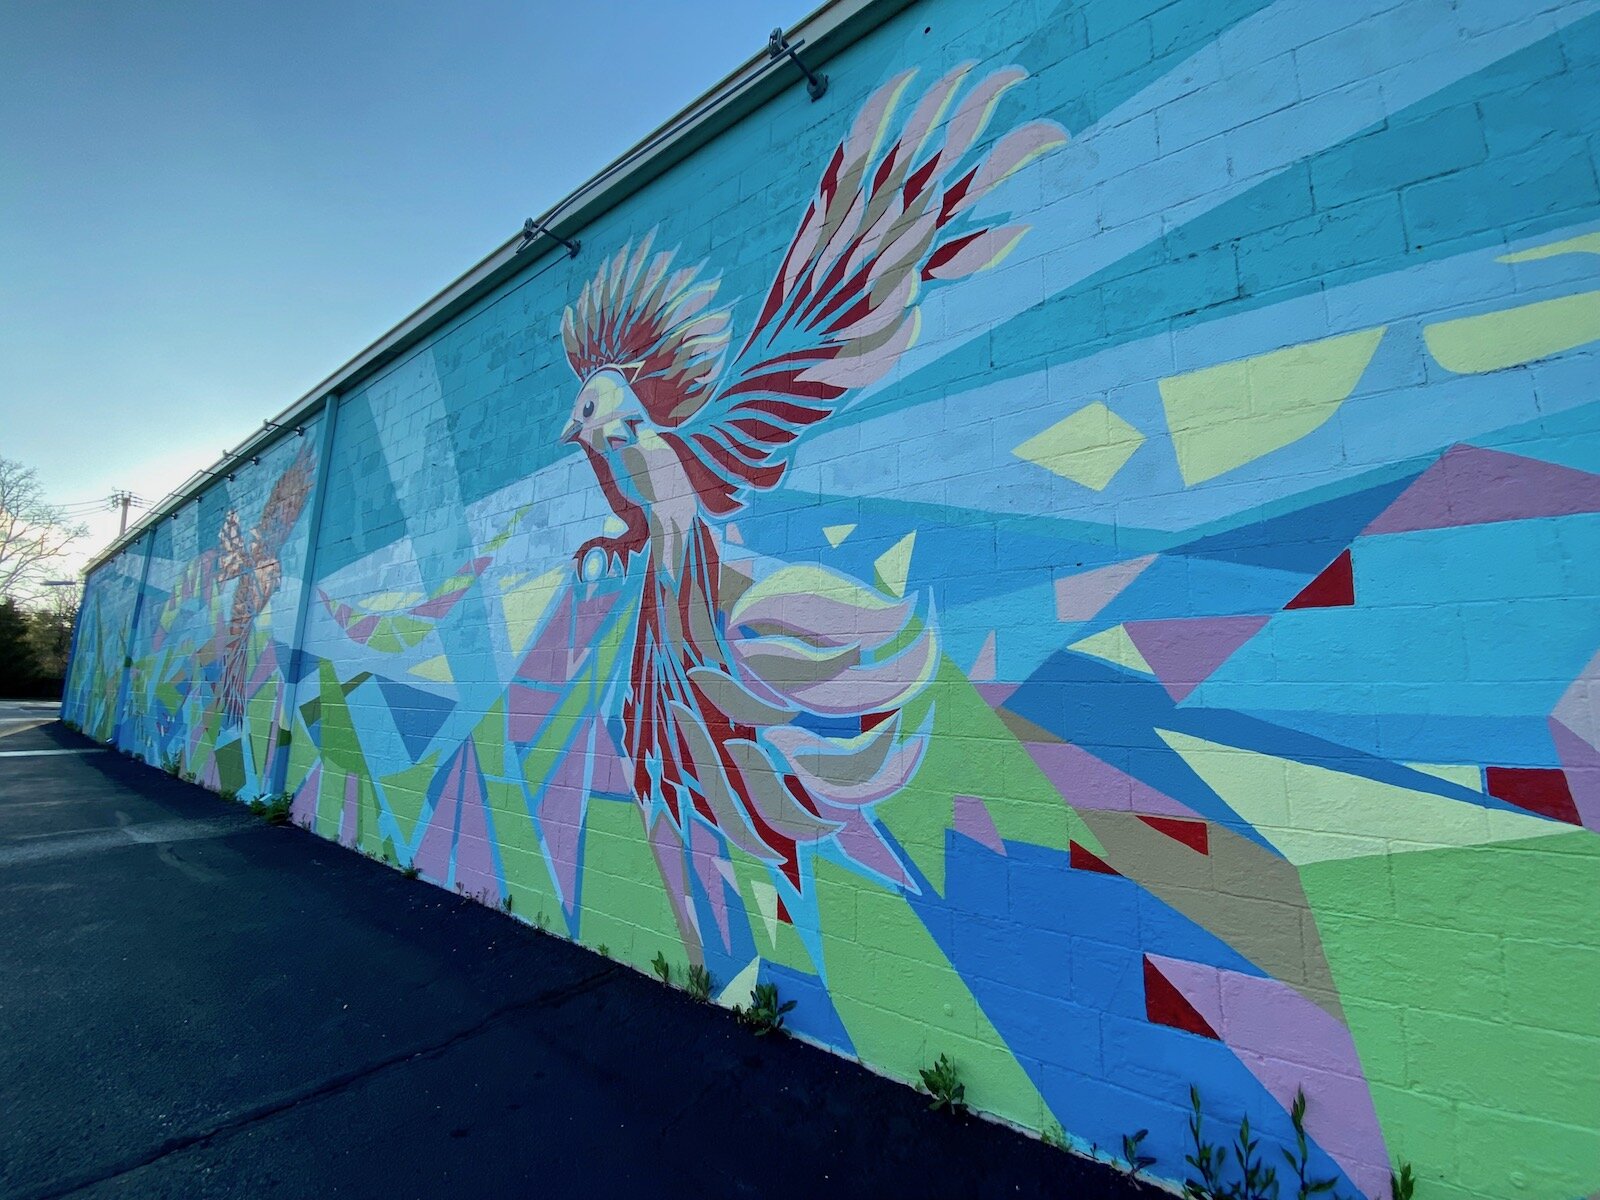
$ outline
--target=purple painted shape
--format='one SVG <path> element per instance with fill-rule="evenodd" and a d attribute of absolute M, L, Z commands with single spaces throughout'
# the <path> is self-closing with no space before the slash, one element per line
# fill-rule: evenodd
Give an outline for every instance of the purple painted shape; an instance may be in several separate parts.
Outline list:
<path fill-rule="evenodd" d="M 649 830 L 648 837 L 666 891 L 681 927 L 692 928 L 698 933 L 700 928 L 697 911 L 688 896 L 684 860 L 684 844 L 678 831 L 663 817 L 659 817 Z"/>
<path fill-rule="evenodd" d="M 876 829 L 860 810 L 840 810 L 847 823 L 836 835 L 837 844 L 850 859 L 914 893 L 920 892 L 892 850 L 886 844 Z"/>
<path fill-rule="evenodd" d="M 1056 617 L 1063 622 L 1080 622 L 1093 619 L 1156 559 L 1156 555 L 1147 555 L 1057 579 L 1055 585 Z"/>
<path fill-rule="evenodd" d="M 345 776 L 344 802 L 340 820 L 339 840 L 342 845 L 351 846 L 356 845 L 359 820 L 359 778 L 352 773 Z"/>
<path fill-rule="evenodd" d="M 612 591 L 585 598 L 579 602 L 576 626 L 572 639 L 573 648 L 586 648 L 592 643 L 599 628 L 614 606 L 620 592 Z"/>
<path fill-rule="evenodd" d="M 1284 982 L 1151 954 L 1147 957 L 1210 1025 L 1239 1060 L 1287 1112 L 1299 1088 L 1315 1099 L 1306 1112 L 1307 1133 L 1337 1162 L 1364 1196 L 1387 1194 L 1389 1156 L 1354 1042 L 1345 1025 Z"/>
<path fill-rule="evenodd" d="M 459 798 L 460 818 L 454 853 L 454 885 L 465 895 L 498 905 L 504 894 L 496 864 L 486 792 L 473 742 L 468 741 L 460 753 L 462 762 Z"/>
<path fill-rule="evenodd" d="M 514 682 L 509 687 L 507 715 L 508 735 L 511 742 L 518 744 L 527 744 L 533 741 L 541 728 L 561 699 L 561 694 L 554 691 L 530 687 Z"/>
<path fill-rule="evenodd" d="M 1597 653 L 1563 694 L 1552 712 L 1553 718 L 1559 721 L 1578 737 L 1595 746 L 1600 746 L 1600 653 Z"/>
<path fill-rule="evenodd" d="M 609 729 L 603 721 L 598 721 L 593 746 L 593 763 L 590 775 L 590 792 L 632 799 L 631 773 L 619 750 Z"/>
<path fill-rule="evenodd" d="M 347 631 L 350 637 L 361 644 L 365 644 L 375 630 L 379 620 L 376 615 L 369 615 L 349 626 Z"/>
<path fill-rule="evenodd" d="M 1004 857 L 1006 850 L 992 816 L 983 800 L 975 796 L 957 794 L 954 798 L 954 817 L 953 824 L 956 831 Z"/>
<path fill-rule="evenodd" d="M 1553 716 L 1548 722 L 1556 749 L 1564 770 L 1571 795 L 1582 825 L 1588 829 L 1600 832 L 1600 751 Z"/>
<path fill-rule="evenodd" d="M 724 950 L 731 948 L 731 942 L 727 899 L 723 884 L 723 876 L 719 868 L 722 857 L 722 846 L 718 836 L 698 821 L 690 821 L 690 851 L 695 873 L 708 899 Z"/>
<path fill-rule="evenodd" d="M 1001 708 L 1006 704 L 1020 685 L 1016 683 L 975 683 L 975 688 L 986 703 L 992 708 Z"/>
<path fill-rule="evenodd" d="M 996 631 L 990 630 L 972 666 L 967 673 L 969 680 L 975 683 L 991 683 L 995 680 L 997 672 Z"/>
<path fill-rule="evenodd" d="M 319 761 L 312 768 L 296 792 L 291 805 L 291 819 L 296 825 L 314 826 L 322 769 L 322 765 Z"/>
<path fill-rule="evenodd" d="M 1194 819 L 1198 816 L 1192 809 L 1071 743 L 1026 742 L 1023 746 L 1067 803 L 1076 808 L 1100 811 L 1117 811 Z"/>
<path fill-rule="evenodd" d="M 1268 616 L 1247 615 L 1126 622 L 1124 627 L 1135 646 L 1174 700 L 1181 703 L 1229 657 L 1264 627 Z"/>
<path fill-rule="evenodd" d="M 594 723 L 593 718 L 561 756 L 556 770 L 539 795 L 538 819 L 546 858 L 564 907 L 570 915 L 575 909 L 579 851 L 587 801 L 586 768 Z"/>
<path fill-rule="evenodd" d="M 1451 447 L 1364 530 L 1363 534 L 1383 534 L 1569 515 L 1600 511 L 1600 475 L 1501 451 L 1462 444 Z"/>
<path fill-rule="evenodd" d="M 438 798 L 429 817 L 427 826 L 412 861 L 419 871 L 433 881 L 448 882 L 451 856 L 458 817 L 460 784 L 462 763 L 459 753 L 442 769 L 446 776 Z"/>
<path fill-rule="evenodd" d="M 560 685 L 567 681 L 568 636 L 571 626 L 573 597 L 571 590 L 563 592 L 555 611 L 549 618 L 516 672 L 518 677 L 526 680 Z"/>

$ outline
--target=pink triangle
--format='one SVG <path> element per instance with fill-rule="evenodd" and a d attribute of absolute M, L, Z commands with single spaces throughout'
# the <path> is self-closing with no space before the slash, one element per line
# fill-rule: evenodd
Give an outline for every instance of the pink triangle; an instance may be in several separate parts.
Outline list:
<path fill-rule="evenodd" d="M 984 702 L 992 708 L 1002 708 L 1020 686 L 1015 683 L 977 683 L 976 688 Z"/>
<path fill-rule="evenodd" d="M 564 906 L 569 913 L 574 911 L 579 850 L 587 802 L 586 770 L 593 733 L 593 719 L 561 755 L 557 769 L 540 793 L 538 813 L 539 827 L 547 859 Z"/>
<path fill-rule="evenodd" d="M 954 827 L 956 831 L 1001 855 L 1005 855 L 1006 851 L 992 816 L 983 800 L 975 796 L 957 794 L 954 798 Z"/>
<path fill-rule="evenodd" d="M 967 673 L 969 680 L 975 683 L 993 683 L 997 674 L 996 631 L 990 630 L 972 666 Z"/>
<path fill-rule="evenodd" d="M 1062 742 L 1026 742 L 1023 746 L 1065 801 L 1074 808 L 1104 811 L 1117 811 L 1191 819 L 1197 815 L 1192 809 L 1072 743 Z"/>
<path fill-rule="evenodd" d="M 317 811 L 322 764 L 319 760 L 312 768 L 296 792 L 291 807 L 291 819 L 295 824 L 314 828 Z"/>
<path fill-rule="evenodd" d="M 1156 555 L 1147 555 L 1055 580 L 1056 610 L 1058 619 L 1064 622 L 1079 622 L 1091 620 L 1144 571 L 1156 559 Z"/>
<path fill-rule="evenodd" d="M 1212 1028 L 1246 1068 L 1287 1111 L 1301 1087 L 1308 1097 L 1306 1132 L 1340 1165 L 1363 1195 L 1387 1194 L 1389 1163 L 1386 1146 L 1353 1039 L 1344 1024 L 1284 982 L 1151 954 L 1146 958 Z"/>
<path fill-rule="evenodd" d="M 446 777 L 412 862 L 423 875 L 435 882 L 445 883 L 449 876 L 450 860 L 458 817 L 461 770 L 461 758 L 459 754 L 452 757 L 441 770 Z"/>
<path fill-rule="evenodd" d="M 498 904 L 502 897 L 501 884 L 495 862 L 495 854 L 486 805 L 486 793 L 473 742 L 468 741 L 462 752 L 462 769 L 459 804 L 461 813 L 454 854 L 454 885 L 464 894 L 491 904 Z"/>
<path fill-rule="evenodd" d="M 1135 646 L 1174 700 L 1180 702 L 1268 622 L 1267 616 L 1249 615 L 1126 622 L 1124 627 Z"/>
<path fill-rule="evenodd" d="M 1583 827 L 1600 832 L 1600 751 L 1555 717 L 1550 717 L 1548 723 L 1556 749 L 1565 772 L 1573 803 Z"/>
<path fill-rule="evenodd" d="M 1600 475 L 1510 453 L 1462 444 L 1451 447 L 1362 532 L 1369 534 L 1385 534 L 1600 511 Z"/>

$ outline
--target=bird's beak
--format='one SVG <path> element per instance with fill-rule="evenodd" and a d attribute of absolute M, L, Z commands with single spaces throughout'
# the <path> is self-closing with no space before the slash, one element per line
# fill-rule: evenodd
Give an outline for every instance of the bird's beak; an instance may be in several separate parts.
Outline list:
<path fill-rule="evenodd" d="M 580 423 L 576 419 L 572 419 L 567 425 L 560 436 L 560 441 L 564 443 L 573 444 L 577 442 L 581 427 Z"/>

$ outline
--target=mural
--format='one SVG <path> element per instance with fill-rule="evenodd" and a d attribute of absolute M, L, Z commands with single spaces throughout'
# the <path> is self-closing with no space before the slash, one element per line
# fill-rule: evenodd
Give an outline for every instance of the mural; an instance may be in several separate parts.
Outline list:
<path fill-rule="evenodd" d="M 286 788 L 300 823 L 631 964 L 703 965 L 724 1004 L 777 984 L 797 1033 L 903 1079 L 948 1054 L 976 1107 L 1104 1153 L 1141 1128 L 1154 1176 L 1192 1178 L 1191 1086 L 1212 1140 L 1227 1144 L 1244 1115 L 1281 1177 L 1303 1091 L 1309 1175 L 1342 1196 L 1387 1196 L 1392 1166 L 1414 1163 L 1420 1197 L 1582 1197 L 1599 1187 L 1600 718 L 1600 204 L 1592 130 L 1600 125 L 1600 7 L 1583 0 L 1382 0 L 998 6 L 974 32 L 970 4 L 927 0 L 833 60 L 828 98 L 776 100 L 585 230 L 578 261 L 536 268 L 338 399 L 336 419 L 272 450 L 244 487 L 211 489 L 151 539 L 141 602 L 142 545 L 93 575 L 66 708 L 95 733 L 245 795 Z M 310 516 L 315 442 L 336 481 Z"/>
<path fill-rule="evenodd" d="M 137 615 L 123 629 L 130 666 L 114 673 L 124 690 L 114 729 L 103 719 L 97 734 L 157 765 L 246 799 L 272 791 L 269 778 L 276 739 L 279 698 L 299 585 L 296 577 L 308 533 L 301 517 L 313 485 L 316 444 L 301 435 L 279 446 L 146 534 L 150 559 Z M 274 635 L 273 602 L 282 589 L 289 593 L 287 626 Z M 69 697 L 63 713 L 89 728 L 95 718 Z"/>

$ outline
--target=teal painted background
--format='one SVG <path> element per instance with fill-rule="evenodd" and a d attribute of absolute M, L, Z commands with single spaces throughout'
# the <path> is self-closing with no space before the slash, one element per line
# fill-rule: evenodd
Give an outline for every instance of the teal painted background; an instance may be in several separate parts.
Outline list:
<path fill-rule="evenodd" d="M 1392 1164 L 1415 1163 L 1419 1197 L 1581 1197 L 1600 1187 L 1600 926 L 1595 913 L 1600 802 L 1600 405 L 1599 7 L 1588 0 L 972 3 L 926 0 L 830 62 L 824 101 L 787 92 L 583 231 L 579 258 L 547 258 L 338 401 L 337 414 L 211 489 L 91 576 L 64 713 L 95 736 L 245 798 L 284 789 L 307 826 L 630 963 L 705 966 L 725 1004 L 775 982 L 797 1033 L 908 1081 L 941 1053 L 957 1063 L 973 1106 L 1106 1154 L 1139 1128 L 1156 1177 L 1184 1180 L 1191 1084 L 1219 1142 L 1247 1115 L 1283 1181 L 1295 1091 L 1308 1097 L 1309 1170 L 1345 1196 L 1385 1196 Z M 948 222 L 895 220 L 924 202 Z"/>

